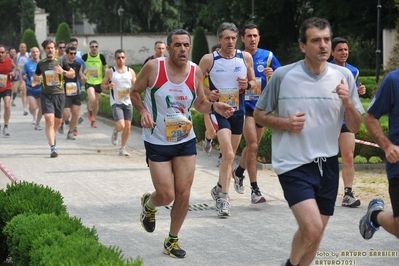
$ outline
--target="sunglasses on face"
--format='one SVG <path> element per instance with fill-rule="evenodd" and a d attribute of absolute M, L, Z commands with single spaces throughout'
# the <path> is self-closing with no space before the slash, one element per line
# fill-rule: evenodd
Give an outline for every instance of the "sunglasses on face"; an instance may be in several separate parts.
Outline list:
<path fill-rule="evenodd" d="M 71 52 L 68 54 L 72 55 L 76 55 L 76 52 Z"/>
<path fill-rule="evenodd" d="M 98 48 L 98 46 L 90 46 L 90 48 Z"/>
<path fill-rule="evenodd" d="M 63 47 L 58 47 L 58 49 L 65 49 L 65 46 L 61 46 Z"/>

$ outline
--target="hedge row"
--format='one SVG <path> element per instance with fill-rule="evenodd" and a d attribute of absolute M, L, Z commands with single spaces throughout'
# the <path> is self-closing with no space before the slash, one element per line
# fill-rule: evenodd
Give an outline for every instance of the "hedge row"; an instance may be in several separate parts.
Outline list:
<path fill-rule="evenodd" d="M 0 190 L 0 262 L 6 261 L 7 256 L 11 257 L 13 265 L 40 265 L 100 265 L 137 266 L 142 265 L 141 258 L 124 260 L 121 249 L 115 247 L 107 247 L 98 242 L 98 236 L 95 228 L 88 228 L 83 225 L 80 219 L 69 216 L 60 193 L 49 188 L 33 183 L 24 182 L 17 184 L 8 184 L 6 190 Z"/>

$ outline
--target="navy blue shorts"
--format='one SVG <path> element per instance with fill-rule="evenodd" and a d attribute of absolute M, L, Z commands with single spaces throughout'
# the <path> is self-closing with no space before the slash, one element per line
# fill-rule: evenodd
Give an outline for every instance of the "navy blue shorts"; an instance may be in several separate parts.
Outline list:
<path fill-rule="evenodd" d="M 244 121 L 244 115 L 236 116 L 231 116 L 231 117 L 227 119 L 224 117 L 216 113 L 214 113 L 216 118 L 217 124 L 216 129 L 217 131 L 222 129 L 227 128 L 231 130 L 232 134 L 237 135 L 241 135 L 243 131 Z"/>
<path fill-rule="evenodd" d="M 101 84 L 97 84 L 97 85 L 85 83 L 85 88 L 87 92 L 88 88 L 92 87 L 96 90 L 94 91 L 99 94 L 102 93 Z"/>
<path fill-rule="evenodd" d="M 394 218 L 399 217 L 399 175 L 396 176 L 388 180 L 389 184 L 389 191 L 391 202 L 393 213 Z"/>
<path fill-rule="evenodd" d="M 145 141 L 144 143 L 146 151 L 146 159 L 147 165 L 149 160 L 156 162 L 164 162 L 171 161 L 174 157 L 183 156 L 197 155 L 196 146 L 196 139 L 194 138 L 184 143 L 173 145 L 158 145 L 149 143 Z"/>
<path fill-rule="evenodd" d="M 40 98 L 41 90 L 41 88 L 35 89 L 27 86 L 27 96 L 30 96 L 36 98 L 34 99 L 39 98 Z"/>
<path fill-rule="evenodd" d="M 326 161 L 321 163 L 321 168 L 323 172 L 323 176 L 321 176 L 318 163 L 313 162 L 301 166 L 278 176 L 284 193 L 284 196 L 290 207 L 305 200 L 311 199 L 315 199 L 321 215 L 333 216 L 335 203 L 338 191 L 339 177 L 338 156 L 334 156 L 326 159 Z"/>
<path fill-rule="evenodd" d="M 246 111 L 245 116 L 253 117 L 253 114 L 254 110 L 250 109 L 252 108 L 246 107 Z M 259 125 L 261 124 L 255 123 L 257 128 L 263 128 L 263 126 Z"/>

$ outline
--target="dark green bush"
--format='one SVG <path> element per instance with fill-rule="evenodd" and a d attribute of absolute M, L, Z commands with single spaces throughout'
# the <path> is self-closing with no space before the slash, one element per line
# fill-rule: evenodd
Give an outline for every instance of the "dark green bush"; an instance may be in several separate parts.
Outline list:
<path fill-rule="evenodd" d="M 79 219 L 70 217 L 66 214 L 58 215 L 54 213 L 48 214 L 28 214 L 24 213 L 15 217 L 9 222 L 7 224 L 3 230 L 11 256 L 15 265 L 29 265 L 30 259 L 30 253 L 33 242 L 46 232 L 52 232 L 57 231 L 67 236 L 68 235 L 77 234 L 82 237 L 98 241 L 98 237 L 94 228 L 90 229 L 84 226 Z"/>
<path fill-rule="evenodd" d="M 3 262 L 8 255 L 7 244 L 6 246 L 5 237 L 2 231 L 6 224 L 19 214 L 28 213 L 42 214 L 45 213 L 54 213 L 58 215 L 67 213 L 67 209 L 63 202 L 63 198 L 59 192 L 45 186 L 23 181 L 18 184 L 8 184 L 5 191 L 1 190 L 0 195 L 0 258 Z"/>
<path fill-rule="evenodd" d="M 36 47 L 40 49 L 41 48 L 38 43 L 35 33 L 32 29 L 29 28 L 25 30 L 22 37 L 21 43 L 25 43 L 27 47 L 27 51 L 30 51 L 31 48 Z"/>
<path fill-rule="evenodd" d="M 61 265 L 68 266 L 84 266 L 88 265 L 103 266 L 113 265 L 118 266 L 138 266 L 143 264 L 139 257 L 135 261 L 131 259 L 124 260 L 120 250 L 115 247 L 107 247 L 99 243 L 93 239 L 80 234 L 73 234 L 67 236 L 60 232 L 54 231 L 56 232 L 46 232 L 33 242 L 31 253 L 31 265 L 44 266 L 54 265 L 55 266 Z"/>
<path fill-rule="evenodd" d="M 71 38 L 71 34 L 69 26 L 66 22 L 63 22 L 58 25 L 58 26 L 56 34 L 56 42 L 63 41 L 67 43 L 68 43 Z"/>
<path fill-rule="evenodd" d="M 201 59 L 204 55 L 209 53 L 208 43 L 207 40 L 204 29 L 200 26 L 199 26 L 195 28 L 194 33 L 193 43 L 192 54 L 192 61 L 198 65 Z"/>

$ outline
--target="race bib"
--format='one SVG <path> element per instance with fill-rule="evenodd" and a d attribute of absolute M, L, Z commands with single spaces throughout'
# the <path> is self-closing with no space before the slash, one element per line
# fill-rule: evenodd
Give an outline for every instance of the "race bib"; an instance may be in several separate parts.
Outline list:
<path fill-rule="evenodd" d="M 178 142 L 190 136 L 192 125 L 191 121 L 187 119 L 184 115 L 180 113 L 175 113 L 177 114 L 172 114 L 166 115 L 165 119 L 166 137 L 166 141 L 171 142 Z"/>
<path fill-rule="evenodd" d="M 98 78 L 99 76 L 99 70 L 97 66 L 92 66 L 94 67 L 88 67 L 87 70 L 87 76 L 90 78 Z"/>
<path fill-rule="evenodd" d="M 39 85 L 39 83 L 37 83 L 35 79 L 33 78 L 35 77 L 31 77 L 31 87 L 35 87 Z"/>
<path fill-rule="evenodd" d="M 219 95 L 220 93 L 219 102 L 221 102 L 226 103 L 233 107 L 235 111 L 239 110 L 239 92 L 238 88 L 219 88 Z"/>
<path fill-rule="evenodd" d="M 256 77 L 255 79 L 256 83 L 255 87 L 254 87 L 250 90 L 246 90 L 245 93 L 245 100 L 248 101 L 253 101 L 251 100 L 257 101 L 259 98 L 261 94 L 261 91 L 262 81 L 260 77 Z"/>
<path fill-rule="evenodd" d="M 66 96 L 74 96 L 78 94 L 78 87 L 76 82 L 67 82 L 66 85 Z"/>
<path fill-rule="evenodd" d="M 7 84 L 7 75 L 1 74 L 0 75 L 0 88 L 5 88 Z"/>
<path fill-rule="evenodd" d="M 57 74 L 52 70 L 47 70 L 43 73 L 45 73 L 45 77 L 46 85 L 49 86 L 56 86 L 60 85 L 59 75 Z"/>
<path fill-rule="evenodd" d="M 118 101 L 126 101 L 130 99 L 130 88 L 124 87 L 117 87 L 116 89 L 117 93 L 117 97 Z"/>

